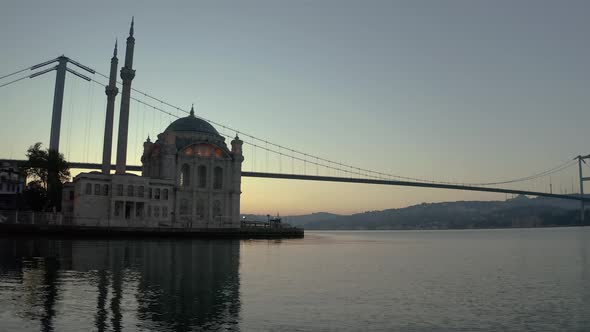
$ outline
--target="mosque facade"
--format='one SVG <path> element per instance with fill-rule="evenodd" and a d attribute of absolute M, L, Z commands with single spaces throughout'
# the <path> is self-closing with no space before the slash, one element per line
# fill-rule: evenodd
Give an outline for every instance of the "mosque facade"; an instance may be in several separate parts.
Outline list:
<path fill-rule="evenodd" d="M 72 182 L 65 184 L 62 199 L 62 210 L 65 222 L 77 225 L 115 227 L 143 227 L 156 228 L 167 227 L 193 229 L 240 228 L 241 169 L 243 160 L 242 143 L 237 134 L 228 147 L 225 140 L 210 123 L 195 116 L 193 107 L 188 116 L 174 121 L 152 142 L 149 137 L 143 144 L 141 176 L 126 172 L 127 139 L 131 84 L 136 72 L 132 68 L 134 43 L 132 21 L 126 49 L 125 66 L 120 70 L 123 83 L 118 134 L 116 173 L 111 174 L 111 151 L 115 97 L 119 93 L 116 87 L 117 55 L 117 45 L 112 59 L 109 84 L 106 88 L 107 102 L 102 172 L 79 173 Z"/>

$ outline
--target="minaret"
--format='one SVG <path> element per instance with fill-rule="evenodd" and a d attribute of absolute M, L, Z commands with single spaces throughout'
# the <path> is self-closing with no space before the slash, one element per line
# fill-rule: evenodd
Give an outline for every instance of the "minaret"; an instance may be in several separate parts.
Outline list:
<path fill-rule="evenodd" d="M 233 155 L 234 155 L 236 159 L 241 159 L 240 162 L 243 161 L 243 157 L 242 150 L 243 141 L 241 141 L 237 133 L 236 134 L 235 138 L 231 141 L 231 151 Z"/>
<path fill-rule="evenodd" d="M 231 177 L 232 185 L 232 191 L 230 194 L 231 205 L 232 225 L 239 228 L 240 222 L 240 206 L 241 184 L 241 175 L 242 163 L 244 159 L 242 148 L 243 142 L 238 136 L 237 132 L 235 138 L 231 142 L 231 146 L 232 162 L 233 164 Z"/>
<path fill-rule="evenodd" d="M 103 174 L 110 174 L 111 159 L 112 147 L 113 125 L 115 101 L 116 96 L 118 93 L 118 89 L 116 86 L 116 79 L 118 63 L 117 52 L 117 43 L 116 41 L 113 56 L 111 59 L 111 65 L 109 79 L 109 83 L 105 90 L 107 97 L 107 102 L 105 126 L 103 145 L 103 149 L 102 170 Z"/>
<path fill-rule="evenodd" d="M 151 142 L 149 135 L 148 135 L 147 139 L 143 144 L 144 149 L 143 152 L 141 159 L 142 165 L 142 176 L 152 176 L 151 173 L 150 153 L 154 144 L 154 143 Z"/>
<path fill-rule="evenodd" d="M 121 102 L 120 113 L 118 136 L 117 149 L 116 174 L 125 174 L 126 164 L 128 130 L 129 114 L 130 103 L 131 83 L 135 75 L 135 70 L 132 69 L 133 59 L 133 55 L 135 40 L 133 36 L 134 32 L 134 20 L 133 17 L 126 46 L 125 63 L 120 72 L 123 83 Z"/>

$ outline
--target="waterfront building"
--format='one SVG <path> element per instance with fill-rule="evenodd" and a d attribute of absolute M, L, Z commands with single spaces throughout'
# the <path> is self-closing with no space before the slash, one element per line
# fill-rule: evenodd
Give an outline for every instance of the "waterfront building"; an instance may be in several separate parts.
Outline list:
<path fill-rule="evenodd" d="M 117 91 L 115 78 L 117 66 L 116 47 L 111 63 L 111 77 L 105 91 L 107 95 L 107 110 L 102 172 L 79 173 L 72 182 L 65 185 L 62 197 L 62 209 L 65 222 L 79 225 L 117 227 L 178 227 L 191 229 L 208 228 L 240 228 L 241 165 L 243 161 L 242 142 L 237 135 L 231 142 L 231 149 L 226 145 L 225 140 L 210 123 L 195 116 L 193 106 L 188 116 L 174 121 L 152 142 L 148 136 L 143 147 L 141 175 L 126 173 L 127 138 L 131 83 L 136 71 L 132 69 L 134 42 L 132 21 L 125 57 L 125 66 L 120 70 L 123 84 L 118 136 L 116 173 L 110 175 L 110 163 L 114 104 Z"/>
<path fill-rule="evenodd" d="M 17 209 L 18 195 L 24 190 L 25 184 L 25 179 L 18 166 L 17 162 L 3 161 L 0 165 L 0 210 L 5 209 Z"/>

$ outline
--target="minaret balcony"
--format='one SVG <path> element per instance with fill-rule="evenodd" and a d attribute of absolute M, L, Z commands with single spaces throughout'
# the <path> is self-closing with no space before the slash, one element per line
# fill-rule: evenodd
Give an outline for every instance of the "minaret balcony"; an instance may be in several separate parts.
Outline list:
<path fill-rule="evenodd" d="M 118 88 L 116 87 L 106 86 L 105 88 L 105 92 L 108 97 L 115 97 L 118 93 Z"/>
<path fill-rule="evenodd" d="M 135 75 L 135 70 L 131 69 L 127 67 L 123 67 L 121 70 L 121 76 L 122 80 L 126 81 L 130 81 L 134 79 Z"/>

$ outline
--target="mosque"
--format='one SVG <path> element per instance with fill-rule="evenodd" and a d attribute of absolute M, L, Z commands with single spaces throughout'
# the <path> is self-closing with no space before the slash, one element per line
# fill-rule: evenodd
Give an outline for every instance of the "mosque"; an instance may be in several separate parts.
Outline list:
<path fill-rule="evenodd" d="M 116 78 L 118 61 L 116 44 L 111 63 L 109 84 L 106 88 L 107 102 L 102 167 L 102 172 L 81 173 L 63 187 L 62 210 L 65 222 L 74 225 L 113 227 L 142 227 L 157 228 L 166 227 L 194 229 L 240 228 L 241 169 L 244 158 L 242 152 L 242 142 L 237 136 L 231 142 L 231 149 L 226 145 L 225 140 L 212 125 L 196 116 L 192 107 L 188 116 L 174 121 L 152 142 L 149 137 L 143 144 L 142 167 L 141 176 L 126 172 L 126 163 L 131 84 L 136 72 L 133 68 L 134 29 L 132 20 L 126 46 L 125 63 L 121 70 L 122 88 L 115 173 L 111 174 L 111 157 L 115 98 L 118 93 Z"/>

